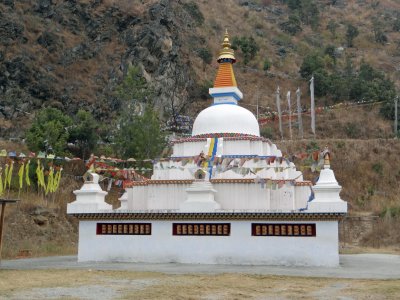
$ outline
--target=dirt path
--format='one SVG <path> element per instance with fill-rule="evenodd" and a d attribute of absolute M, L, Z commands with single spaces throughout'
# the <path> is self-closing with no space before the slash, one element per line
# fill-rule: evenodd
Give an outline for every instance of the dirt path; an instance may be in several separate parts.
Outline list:
<path fill-rule="evenodd" d="M 337 299 L 343 300 L 356 299 L 397 299 L 400 294 L 400 280 L 375 280 L 315 278 L 228 273 L 222 274 L 166 274 L 151 272 L 119 271 L 80 270 L 0 270 L 0 300 L 61 299 L 105 300 L 122 299 L 208 299 L 212 300 L 221 299 Z"/>
<path fill-rule="evenodd" d="M 49 257 L 18 260 L 5 260 L 1 262 L 0 267 L 2 269 L 32 270 L 33 269 L 82 269 L 126 271 L 153 272 L 157 272 L 167 274 L 211 274 L 234 273 L 265 275 L 273 275 L 315 277 L 343 278 L 364 279 L 400 279 L 400 255 L 376 254 L 356 254 L 352 255 L 340 255 L 340 266 L 336 268 L 296 267 L 272 266 L 249 266 L 227 265 L 206 265 L 174 264 L 176 263 L 164 264 L 128 263 L 120 263 L 88 262 L 78 263 L 76 256 Z"/>

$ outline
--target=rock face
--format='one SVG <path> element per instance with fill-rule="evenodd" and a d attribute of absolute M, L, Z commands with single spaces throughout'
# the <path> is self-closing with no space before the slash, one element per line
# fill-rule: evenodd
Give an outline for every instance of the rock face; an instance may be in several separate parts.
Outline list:
<path fill-rule="evenodd" d="M 0 4 L 0 99 L 0 122 L 12 120 L 12 126 L 0 128 L 0 137 L 22 137 L 25 128 L 30 122 L 17 122 L 33 118 L 35 111 L 43 107 L 53 106 L 73 115 L 81 107 L 88 109 L 99 119 L 112 118 L 121 108 L 121 104 L 115 96 L 114 89 L 122 80 L 130 65 L 138 65 L 147 81 L 152 84 L 156 95 L 156 105 L 168 113 L 179 113 L 188 103 L 188 91 L 194 90 L 195 79 L 188 63 L 188 50 L 182 42 L 182 36 L 198 24 L 181 2 L 165 0 L 141 4 L 124 1 L 63 1 L 49 0 L 31 1 L 3 0 Z"/>

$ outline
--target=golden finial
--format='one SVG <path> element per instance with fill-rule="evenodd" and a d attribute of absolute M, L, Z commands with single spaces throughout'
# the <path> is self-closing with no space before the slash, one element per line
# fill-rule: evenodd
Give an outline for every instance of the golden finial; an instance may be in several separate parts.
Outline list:
<path fill-rule="evenodd" d="M 227 28 L 224 35 L 223 43 L 222 44 L 222 48 L 219 54 L 219 56 L 217 60 L 219 63 L 226 59 L 233 63 L 237 62 L 234 56 L 234 52 L 232 48 L 231 49 L 231 44 L 229 40 L 229 36 Z"/>
<path fill-rule="evenodd" d="M 324 164 L 324 168 L 330 168 L 330 153 L 328 147 L 326 146 L 323 152 Z"/>

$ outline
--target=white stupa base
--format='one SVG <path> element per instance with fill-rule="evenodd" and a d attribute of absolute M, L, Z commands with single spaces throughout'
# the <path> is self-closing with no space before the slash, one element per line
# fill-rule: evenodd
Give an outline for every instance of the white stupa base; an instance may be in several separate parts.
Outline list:
<path fill-rule="evenodd" d="M 341 200 L 339 201 L 327 202 L 329 201 L 314 201 L 316 200 L 309 202 L 307 212 L 322 212 L 327 213 L 325 212 L 340 213 L 347 213 L 347 202 Z"/>
<path fill-rule="evenodd" d="M 221 208 L 221 205 L 214 200 L 214 196 L 217 192 L 209 181 L 201 180 L 197 181 L 194 181 L 190 187 L 186 190 L 187 196 L 187 200 L 180 205 L 180 211 L 185 212 L 212 212 Z"/>
<path fill-rule="evenodd" d="M 67 205 L 67 214 L 82 213 L 95 213 L 99 211 L 112 210 L 112 205 L 105 203 L 105 197 L 108 193 L 105 191 L 103 191 L 98 183 L 99 181 L 99 175 L 94 173 L 89 173 L 93 180 L 90 181 L 86 181 L 80 190 L 76 190 L 73 192 L 76 196 L 76 201 L 72 202 Z"/>
<path fill-rule="evenodd" d="M 258 221 L 241 221 L 225 220 L 222 222 L 231 224 L 231 234 L 227 236 L 177 236 L 172 234 L 172 224 L 176 222 L 181 223 L 206 222 L 211 224 L 219 221 L 203 221 L 199 220 L 193 221 L 172 220 L 140 221 L 127 220 L 119 221 L 113 220 L 101 221 L 101 223 L 120 223 L 141 222 L 152 224 L 152 235 L 100 235 L 96 234 L 97 220 L 79 220 L 79 236 L 78 261 L 83 262 L 87 261 L 169 263 L 210 264 L 266 265 L 307 266 L 320 266 L 335 267 L 339 266 L 338 239 L 338 221 L 288 221 L 284 223 L 316 223 L 316 237 L 251 236 L 251 223 L 265 223 Z M 268 221 L 268 223 L 282 223 L 282 221 Z"/>

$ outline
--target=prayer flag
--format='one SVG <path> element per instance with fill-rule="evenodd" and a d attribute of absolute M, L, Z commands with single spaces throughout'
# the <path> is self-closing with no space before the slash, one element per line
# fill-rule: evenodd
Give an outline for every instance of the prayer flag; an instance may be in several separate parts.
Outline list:
<path fill-rule="evenodd" d="M 25 166 L 23 162 L 19 169 L 18 173 L 19 179 L 19 189 L 22 189 L 23 185 L 23 181 L 24 169 Z"/>
<path fill-rule="evenodd" d="M 0 197 L 2 195 L 4 191 L 2 177 L 2 171 L 0 167 Z"/>
<path fill-rule="evenodd" d="M 14 161 L 11 161 L 10 167 L 9 167 L 7 179 L 8 187 L 12 186 L 11 185 L 12 176 L 13 170 Z"/>
<path fill-rule="evenodd" d="M 7 164 L 5 165 L 4 178 L 4 189 L 8 188 L 7 187 L 7 181 L 9 169 L 9 165 Z"/>
<path fill-rule="evenodd" d="M 25 181 L 27 186 L 30 186 L 30 179 L 29 175 L 30 165 L 30 161 L 29 159 L 25 166 Z"/>

